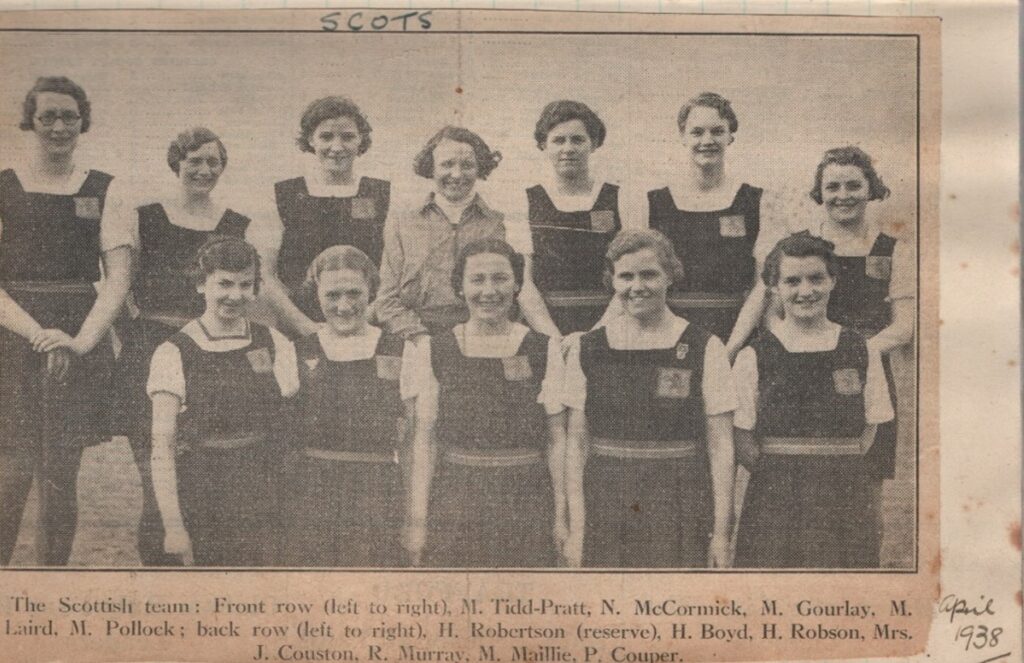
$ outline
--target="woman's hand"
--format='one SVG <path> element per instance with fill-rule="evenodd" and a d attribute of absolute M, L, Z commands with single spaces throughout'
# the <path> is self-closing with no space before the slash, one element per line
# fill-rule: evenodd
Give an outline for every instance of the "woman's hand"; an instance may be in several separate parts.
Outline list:
<path fill-rule="evenodd" d="M 585 332 L 573 332 L 561 338 L 560 347 L 563 359 L 567 358 L 572 350 L 579 345 L 581 337 L 583 336 Z"/>
<path fill-rule="evenodd" d="M 709 568 L 728 568 L 730 556 L 730 543 L 728 534 L 724 533 L 713 533 L 710 539 L 708 550 L 708 564 Z"/>
<path fill-rule="evenodd" d="M 402 544 L 409 557 L 411 566 L 418 567 L 422 564 L 422 553 L 425 546 L 426 538 L 426 522 L 408 522 L 403 526 L 402 539 Z"/>
<path fill-rule="evenodd" d="M 185 566 L 193 566 L 194 564 L 192 545 L 190 538 L 184 527 L 179 526 L 166 529 L 164 540 L 164 549 L 166 553 L 181 556 Z"/>
<path fill-rule="evenodd" d="M 556 515 L 553 528 L 553 536 L 556 549 L 561 555 L 569 538 L 569 529 L 567 520 L 564 516 L 560 517 Z"/>
<path fill-rule="evenodd" d="M 68 350 L 77 356 L 82 356 L 88 351 L 82 342 L 76 337 L 72 337 L 65 332 L 59 329 L 41 329 L 31 340 L 33 348 L 36 352 L 49 352 L 61 348 Z"/>

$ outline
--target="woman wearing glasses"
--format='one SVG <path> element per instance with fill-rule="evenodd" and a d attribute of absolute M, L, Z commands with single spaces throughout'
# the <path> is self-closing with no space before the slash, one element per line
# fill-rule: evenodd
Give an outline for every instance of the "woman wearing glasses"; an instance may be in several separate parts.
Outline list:
<path fill-rule="evenodd" d="M 74 158 L 79 136 L 90 129 L 91 107 L 83 88 L 65 77 L 46 77 L 38 79 L 25 98 L 21 130 L 33 133 L 36 148 L 26 164 L 0 172 L 0 563 L 9 563 L 33 475 L 39 471 L 45 493 L 45 565 L 66 565 L 71 552 L 77 519 L 76 480 L 84 446 L 98 443 L 107 433 L 113 354 L 106 335 L 126 296 L 130 276 L 130 237 L 118 235 L 102 217 L 111 175 L 82 167 Z M 43 373 L 51 379 L 50 403 L 44 403 Z M 54 432 L 45 440 L 40 427 Z"/>

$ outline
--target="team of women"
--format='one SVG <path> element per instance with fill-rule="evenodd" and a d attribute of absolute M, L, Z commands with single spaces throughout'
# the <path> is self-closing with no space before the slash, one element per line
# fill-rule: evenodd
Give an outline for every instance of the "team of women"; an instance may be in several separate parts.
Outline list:
<path fill-rule="evenodd" d="M 83 448 L 114 434 L 127 434 L 144 489 L 137 544 L 143 565 L 426 567 L 867 568 L 880 566 L 882 479 L 893 476 L 896 432 L 890 352 L 912 340 L 915 278 L 909 247 L 870 226 L 865 207 L 889 194 L 867 153 L 850 146 L 827 151 L 814 173 L 810 198 L 824 208 L 821 224 L 793 236 L 771 225 L 766 192 L 727 176 L 724 157 L 739 124 L 727 99 L 705 92 L 684 103 L 677 119 L 683 149 L 679 180 L 648 193 L 644 229 L 630 229 L 618 186 L 592 178 L 588 158 L 604 141 L 607 129 L 594 111 L 578 101 L 552 101 L 537 120 L 536 145 L 551 160 L 551 176 L 525 192 L 523 209 L 506 216 L 475 191 L 502 158 L 467 128 L 446 126 L 429 139 L 412 166 L 434 189 L 422 204 L 395 210 L 388 180 L 354 176 L 354 162 L 371 147 L 371 124 L 351 99 L 330 96 L 311 103 L 300 120 L 298 147 L 315 158 L 315 173 L 276 184 L 271 212 L 247 215 L 216 203 L 211 194 L 229 160 L 225 144 L 209 129 L 190 129 L 171 142 L 167 160 L 179 194 L 136 206 L 111 193 L 113 177 L 73 163 L 78 137 L 89 129 L 91 108 L 83 88 L 64 77 L 40 78 L 25 99 L 22 127 L 38 144 L 33 162 L 0 173 L 0 409 L 2 413 L 0 562 L 9 563 L 33 475 L 43 478 L 45 565 L 66 564 L 75 532 L 75 484 Z"/>

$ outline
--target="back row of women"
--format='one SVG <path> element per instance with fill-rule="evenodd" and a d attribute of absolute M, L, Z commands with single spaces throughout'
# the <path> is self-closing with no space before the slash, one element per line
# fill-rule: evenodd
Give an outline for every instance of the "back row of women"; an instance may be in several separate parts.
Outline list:
<path fill-rule="evenodd" d="M 895 440 L 890 352 L 913 334 L 915 277 L 911 251 L 866 222 L 866 205 L 889 194 L 865 152 L 851 146 L 828 151 L 814 174 L 811 198 L 826 209 L 820 226 L 777 243 L 786 233 L 762 228 L 762 191 L 726 177 L 723 157 L 739 126 L 728 100 L 707 92 L 684 104 L 677 119 L 686 158 L 677 181 L 648 195 L 650 231 L 623 231 L 617 186 L 592 180 L 588 158 L 603 142 L 606 128 L 591 108 L 571 100 L 549 103 L 537 123 L 536 144 L 552 161 L 553 178 L 526 191 L 527 219 L 506 217 L 486 204 L 474 188 L 496 168 L 501 156 L 467 128 L 444 127 L 414 159 L 414 172 L 434 182 L 424 204 L 392 214 L 388 182 L 355 175 L 354 163 L 370 146 L 370 124 L 352 101 L 334 96 L 312 102 L 300 121 L 299 147 L 315 156 L 315 173 L 275 185 L 275 213 L 246 217 L 210 196 L 228 162 L 225 144 L 206 128 L 183 132 L 168 149 L 168 164 L 180 183 L 179 197 L 126 205 L 110 192 L 112 176 L 74 164 L 74 149 L 92 119 L 84 90 L 65 77 L 41 78 L 26 97 L 22 129 L 34 132 L 38 150 L 25 168 L 0 172 L 0 455 L 0 555 L 8 563 L 33 473 L 43 476 L 47 564 L 67 563 L 75 530 L 75 483 L 83 447 L 123 430 L 130 440 L 145 490 L 138 549 L 144 565 L 180 565 L 183 556 L 211 565 L 378 566 L 549 566 L 688 567 L 728 565 L 735 474 L 741 511 L 736 564 L 778 568 L 879 566 L 881 479 L 892 475 Z M 115 366 L 108 330 L 114 325 L 122 348 Z M 118 387 L 117 409 L 102 395 L 106 385 Z M 735 463 L 753 472 L 748 492 Z"/>

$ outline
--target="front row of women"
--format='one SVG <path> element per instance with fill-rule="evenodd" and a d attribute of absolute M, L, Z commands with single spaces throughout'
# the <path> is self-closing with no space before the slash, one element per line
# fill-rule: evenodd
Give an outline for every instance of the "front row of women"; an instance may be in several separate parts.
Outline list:
<path fill-rule="evenodd" d="M 867 465 L 876 425 L 894 417 L 881 361 L 858 334 L 827 319 L 827 308 L 838 270 L 829 242 L 798 234 L 780 241 L 766 261 L 762 280 L 782 305 L 784 315 L 742 351 L 731 369 L 722 340 L 670 312 L 665 296 L 684 269 L 668 240 L 654 229 L 620 232 L 607 251 L 608 278 L 623 313 L 581 339 L 564 360 L 559 344 L 517 322 L 516 297 L 523 283 L 523 258 L 501 239 L 470 242 L 457 256 L 451 285 L 468 306 L 469 320 L 434 336 L 405 341 L 369 324 L 367 311 L 380 282 L 375 264 L 357 248 L 337 245 L 322 252 L 309 268 L 305 286 L 315 293 L 326 323 L 314 334 L 292 343 L 278 332 L 247 320 L 247 308 L 259 291 L 259 257 L 252 247 L 239 238 L 215 237 L 200 250 L 195 265 L 196 290 L 205 298 L 205 311 L 156 349 L 147 386 L 153 405 L 153 476 L 168 552 L 200 565 L 507 567 L 575 566 L 661 568 L 726 567 L 733 561 L 730 537 L 736 460 L 752 473 L 735 541 L 735 564 L 741 567 L 822 568 L 879 566 L 880 522 L 875 496 L 880 475 Z"/>

